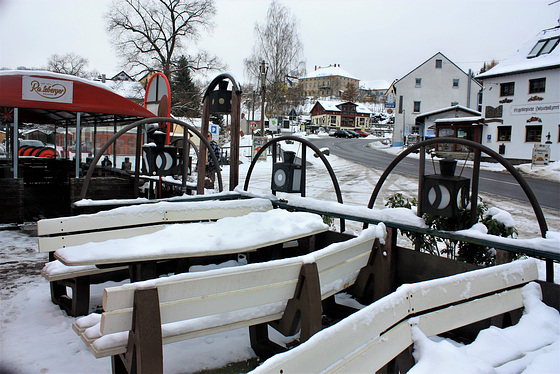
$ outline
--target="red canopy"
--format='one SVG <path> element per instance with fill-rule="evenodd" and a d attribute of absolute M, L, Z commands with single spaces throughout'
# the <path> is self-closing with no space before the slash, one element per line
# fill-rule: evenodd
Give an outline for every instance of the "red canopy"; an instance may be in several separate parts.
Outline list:
<path fill-rule="evenodd" d="M 21 122 L 44 123 L 75 123 L 77 112 L 82 112 L 81 122 L 95 122 L 99 124 L 103 122 L 123 121 L 128 122 L 144 118 L 155 117 L 155 115 L 140 105 L 126 98 L 103 86 L 103 83 L 80 78 L 73 76 L 41 71 L 0 71 L 0 107 L 11 108 L 20 108 L 18 114 Z"/>

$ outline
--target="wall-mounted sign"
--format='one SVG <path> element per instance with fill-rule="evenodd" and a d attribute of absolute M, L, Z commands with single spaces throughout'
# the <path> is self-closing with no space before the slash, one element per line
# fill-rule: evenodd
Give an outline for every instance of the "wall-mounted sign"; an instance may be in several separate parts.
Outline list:
<path fill-rule="evenodd" d="M 48 79 L 38 77 L 24 76 L 22 78 L 22 100 L 44 101 L 48 102 L 67 103 L 73 103 L 73 82 L 64 80 Z"/>
<path fill-rule="evenodd" d="M 545 103 L 540 104 L 532 103 L 534 104 L 514 105 L 510 107 L 510 114 L 513 115 L 539 114 L 545 114 L 560 113 L 560 104 L 554 103 L 549 104 Z"/>

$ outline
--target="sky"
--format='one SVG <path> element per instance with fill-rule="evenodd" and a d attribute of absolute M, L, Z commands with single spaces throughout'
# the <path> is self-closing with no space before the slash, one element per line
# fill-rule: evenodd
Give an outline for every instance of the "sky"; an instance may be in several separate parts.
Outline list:
<path fill-rule="evenodd" d="M 470 69 L 477 73 L 485 61 L 504 59 L 542 29 L 557 26 L 560 12 L 560 3 L 552 0 L 287 0 L 281 0 L 297 18 L 308 74 L 317 66 L 340 64 L 341 68 L 362 81 L 383 80 L 389 82 L 402 77 L 438 52 L 442 53 L 466 72 Z M 89 59 L 88 70 L 96 70 L 111 77 L 124 69 L 109 41 L 104 18 L 111 0 L 0 0 L 0 67 L 5 68 L 38 68 L 46 66 L 48 58 L 54 54 L 62 55 L 72 52 Z M 264 22 L 270 0 L 216 0 L 217 13 L 214 18 L 215 26 L 211 34 L 204 35 L 189 51 L 204 49 L 220 57 L 237 80 L 243 84 L 251 78 L 244 75 L 243 60 L 251 55 L 254 42 L 254 24 Z M 209 80 L 221 72 L 213 72 L 203 79 Z"/>

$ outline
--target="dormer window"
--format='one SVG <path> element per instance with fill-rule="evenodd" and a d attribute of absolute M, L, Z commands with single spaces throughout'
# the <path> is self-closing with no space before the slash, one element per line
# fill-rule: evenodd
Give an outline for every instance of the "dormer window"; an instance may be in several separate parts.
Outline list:
<path fill-rule="evenodd" d="M 548 54 L 553 51 L 560 41 L 560 37 L 553 37 L 555 38 L 545 39 L 539 40 L 533 48 L 527 57 L 528 58 L 532 58 L 537 57 L 541 55 Z"/>

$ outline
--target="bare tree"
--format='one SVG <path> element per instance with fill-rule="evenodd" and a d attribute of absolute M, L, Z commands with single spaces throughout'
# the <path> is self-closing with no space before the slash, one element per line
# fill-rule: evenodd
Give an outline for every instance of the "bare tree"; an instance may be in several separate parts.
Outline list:
<path fill-rule="evenodd" d="M 255 24 L 255 43 L 252 54 L 249 58 L 245 59 L 245 65 L 247 76 L 258 78 L 260 74 L 260 65 L 263 60 L 266 64 L 268 69 L 267 76 L 267 114 L 273 116 L 283 114 L 286 104 L 286 93 L 289 88 L 286 83 L 289 78 L 300 77 L 305 74 L 305 62 L 303 56 L 303 46 L 299 38 L 298 25 L 297 19 L 292 15 L 287 7 L 274 0 L 269 6 L 264 25 Z"/>
<path fill-rule="evenodd" d="M 346 101 L 351 101 L 351 102 L 355 101 L 355 100 L 358 95 L 359 91 L 356 85 L 353 84 L 349 82 L 346 85 L 345 89 L 342 93 L 341 98 Z"/>
<path fill-rule="evenodd" d="M 67 53 L 69 54 L 62 55 L 54 54 L 50 56 L 48 60 L 46 69 L 53 72 L 77 76 L 80 77 L 87 77 L 89 74 L 85 69 L 89 62 L 88 59 L 84 58 L 73 53 Z"/>
<path fill-rule="evenodd" d="M 198 52 L 194 54 L 186 53 L 190 44 L 196 44 L 203 30 L 211 30 L 213 26 L 211 19 L 216 12 L 213 0 L 114 0 L 107 15 L 108 29 L 115 45 L 128 68 L 140 70 L 132 75 L 139 75 L 152 70 L 160 70 L 170 79 L 179 59 L 174 56 L 185 56 L 188 68 L 192 70 L 202 70 L 222 67 L 220 60 L 206 52 Z"/>

